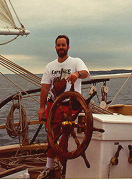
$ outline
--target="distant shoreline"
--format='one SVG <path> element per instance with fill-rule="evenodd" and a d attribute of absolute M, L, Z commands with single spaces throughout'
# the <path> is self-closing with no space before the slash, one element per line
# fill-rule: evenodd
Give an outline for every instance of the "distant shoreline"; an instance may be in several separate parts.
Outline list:
<path fill-rule="evenodd" d="M 113 74 L 126 73 L 132 73 L 132 70 L 122 69 L 115 69 L 111 70 L 96 70 L 92 71 L 94 70 L 90 71 L 91 76 L 92 75 L 94 75 L 94 74 L 98 75 L 109 74 Z M 10 74 L 4 74 L 7 75 L 11 75 L 12 73 L 8 73 Z M 38 74 L 40 73 L 36 74 L 37 75 L 42 75 L 42 73 Z M 14 74 L 15 73 L 13 73 L 13 74 Z"/>
<path fill-rule="evenodd" d="M 91 75 L 96 74 L 96 75 L 99 74 L 97 75 L 109 74 L 113 74 L 126 73 L 132 73 L 132 70 L 120 69 L 114 69 L 112 70 L 104 70 L 90 71 L 90 73 Z"/>

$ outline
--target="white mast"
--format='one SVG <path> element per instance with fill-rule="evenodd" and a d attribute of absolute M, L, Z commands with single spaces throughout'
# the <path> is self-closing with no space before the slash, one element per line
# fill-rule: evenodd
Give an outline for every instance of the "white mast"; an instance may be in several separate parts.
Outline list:
<path fill-rule="evenodd" d="M 11 5 L 14 12 L 20 24 L 20 27 L 18 28 L 15 23 L 12 15 L 6 2 L 6 0 L 0 0 L 0 35 L 28 35 L 30 32 L 24 28 L 25 27 L 21 24 L 19 19 L 12 5 L 12 3 Z M 8 1 L 11 3 L 10 0 Z"/>

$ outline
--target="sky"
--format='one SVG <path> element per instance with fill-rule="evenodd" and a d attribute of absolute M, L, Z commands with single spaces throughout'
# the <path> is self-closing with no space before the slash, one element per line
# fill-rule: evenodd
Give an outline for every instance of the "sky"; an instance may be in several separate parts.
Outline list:
<path fill-rule="evenodd" d="M 15 0 L 11 0 L 12 3 L 21 21 L 24 25 L 30 32 L 30 35 L 26 37 L 20 37 L 16 40 L 6 45 L 0 47 L 1 54 L 21 66 L 34 73 L 43 73 L 46 64 L 51 61 L 57 58 L 57 55 L 55 49 L 55 40 L 57 36 L 61 34 L 65 34 L 69 36 L 70 40 L 70 46 L 69 55 L 75 57 L 79 57 L 85 62 L 87 66 L 90 71 L 95 70 L 127 69 L 132 69 L 132 15 L 131 10 L 132 4 L 132 0 L 62 0 Z M 10 37 L 1 36 L 0 39 L 0 43 L 1 43 L 9 39 Z M 3 73 L 3 70 L 0 65 L 0 69 Z"/>

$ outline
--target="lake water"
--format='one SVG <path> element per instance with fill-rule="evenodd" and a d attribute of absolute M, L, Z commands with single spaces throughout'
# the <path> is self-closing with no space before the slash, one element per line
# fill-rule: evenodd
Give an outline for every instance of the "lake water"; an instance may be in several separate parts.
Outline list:
<path fill-rule="evenodd" d="M 1 75 L 0 76 L 0 102 L 1 102 L 8 97 L 16 93 L 21 90 L 17 88 L 10 82 Z M 132 78 L 130 78 L 127 82 L 125 86 L 123 88 L 120 93 L 114 101 L 113 104 L 132 104 Z M 122 86 L 126 79 L 127 78 L 124 78 L 120 79 L 112 79 L 106 83 L 109 88 L 109 92 L 107 97 L 109 102 L 110 101 L 111 101 L 117 93 Z M 24 100 L 24 104 L 27 112 L 28 119 L 31 119 L 33 115 L 37 113 L 39 108 L 39 103 L 30 98 L 26 99 L 22 99 Z M 6 76 L 17 84 L 23 89 L 26 90 L 38 88 L 34 85 L 21 78 L 16 75 L 11 74 L 6 75 Z M 2 130 L 0 130 L 0 145 L 4 145 L 18 143 L 18 138 L 13 139 L 9 137 L 6 131 L 6 129 Z M 12 102 L 10 102 L 0 109 L 0 124 L 5 124 L 7 116 L 9 112 L 12 105 Z M 41 141 L 42 142 L 46 140 L 46 133 L 43 124 L 43 126 L 37 138 L 37 140 Z M 89 97 L 89 87 L 92 85 L 83 85 L 82 88 L 82 93 L 86 99 Z M 31 140 L 35 133 L 38 127 L 38 125 L 33 125 L 35 126 L 29 126 L 29 136 L 30 140 Z M 100 83 L 96 85 L 98 91 L 99 97 L 101 100 L 100 86 L 104 85 Z M 38 120 L 37 114 L 36 116 L 32 119 L 34 120 Z M 94 97 L 93 101 L 97 102 L 98 101 L 96 97 Z M 35 97 L 39 102 L 39 96 L 35 96 Z M 39 75 L 40 77 L 43 75 Z"/>

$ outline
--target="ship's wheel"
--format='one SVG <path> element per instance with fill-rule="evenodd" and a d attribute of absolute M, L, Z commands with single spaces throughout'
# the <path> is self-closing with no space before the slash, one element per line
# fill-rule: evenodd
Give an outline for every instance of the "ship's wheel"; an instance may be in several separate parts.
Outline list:
<path fill-rule="evenodd" d="M 78 157 L 82 154 L 82 157 L 89 144 L 92 136 L 93 128 L 93 119 L 92 114 L 85 100 L 81 94 L 77 92 L 69 91 L 65 92 L 58 97 L 56 99 L 54 102 L 49 115 L 48 122 L 48 138 L 52 148 L 58 156 L 67 159 L 73 159 Z M 78 122 L 80 117 L 80 113 L 82 117 L 83 116 L 81 119 L 81 124 Z M 78 130 L 79 132 L 81 128 L 82 133 L 78 133 Z M 57 114 L 59 113 L 60 115 Z"/>

